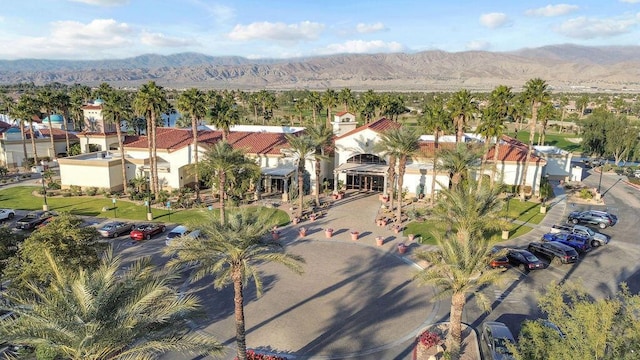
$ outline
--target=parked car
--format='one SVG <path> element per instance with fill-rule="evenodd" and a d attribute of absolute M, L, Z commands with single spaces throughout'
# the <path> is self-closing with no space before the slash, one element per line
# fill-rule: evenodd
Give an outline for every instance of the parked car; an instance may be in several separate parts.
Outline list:
<path fill-rule="evenodd" d="M 508 327 L 504 323 L 498 322 L 491 321 L 482 323 L 481 340 L 481 347 L 484 353 L 484 358 L 488 360 L 509 360 L 514 359 L 513 355 L 509 349 L 508 344 L 515 344 L 515 339 Z"/>
<path fill-rule="evenodd" d="M 573 248 L 559 242 L 552 241 L 550 242 L 533 242 L 528 245 L 528 251 L 535 254 L 542 255 L 550 259 L 551 263 L 562 264 L 575 263 L 578 259 L 578 252 Z"/>
<path fill-rule="evenodd" d="M 506 254 L 507 249 L 502 249 L 495 247 L 491 248 L 491 253 L 489 261 L 489 267 L 494 269 L 499 268 L 506 268 L 510 266 L 509 261 Z"/>
<path fill-rule="evenodd" d="M 592 247 L 598 247 L 602 245 L 608 244 L 610 240 L 609 236 L 598 232 L 586 226 L 578 225 L 567 224 L 565 225 L 553 225 L 550 231 L 552 233 L 564 232 L 576 234 L 584 236 L 590 238 L 590 243 Z"/>
<path fill-rule="evenodd" d="M 569 233 L 547 233 L 542 236 L 542 241 L 548 241 L 559 242 L 569 246 L 573 248 L 580 253 L 585 253 L 591 251 L 590 240 L 588 237 L 581 235 Z"/>
<path fill-rule="evenodd" d="M 539 269 L 543 269 L 545 267 L 543 262 L 537 257 L 529 251 L 522 249 L 510 249 L 506 256 L 510 265 L 518 268 L 522 271 L 527 271 Z"/>
<path fill-rule="evenodd" d="M 114 238 L 121 235 L 125 233 L 129 233 L 135 229 L 135 225 L 131 223 L 125 222 L 118 221 L 114 222 L 110 222 L 101 227 L 98 231 L 102 237 L 109 238 Z"/>
<path fill-rule="evenodd" d="M 587 210 L 585 211 L 577 211 L 571 212 L 568 216 L 568 221 L 574 224 L 585 223 L 595 225 L 602 229 L 615 225 L 617 221 L 617 217 L 614 215 L 604 211 L 592 210 Z"/>
<path fill-rule="evenodd" d="M 54 220 L 54 217 L 52 216 L 43 221 L 43 222 L 39 224 L 34 228 L 39 229 L 40 229 L 46 226 L 52 221 Z"/>
<path fill-rule="evenodd" d="M 191 231 L 186 226 L 179 225 L 170 231 L 167 235 L 165 239 L 165 245 L 169 245 L 173 239 L 181 237 L 194 238 L 199 238 L 201 233 L 198 229 Z"/>
<path fill-rule="evenodd" d="M 15 216 L 15 211 L 11 209 L 0 209 L 0 220 L 10 220 L 14 218 Z"/>
<path fill-rule="evenodd" d="M 53 216 L 53 213 L 48 211 L 35 211 L 29 213 L 24 217 L 17 221 L 16 228 L 25 230 L 29 230 L 33 229 L 40 224 L 52 216 Z"/>
<path fill-rule="evenodd" d="M 164 224 L 156 223 L 146 223 L 138 225 L 135 229 L 130 232 L 130 238 L 134 240 L 140 240 L 147 239 L 147 240 L 156 235 L 165 232 L 166 228 Z"/>

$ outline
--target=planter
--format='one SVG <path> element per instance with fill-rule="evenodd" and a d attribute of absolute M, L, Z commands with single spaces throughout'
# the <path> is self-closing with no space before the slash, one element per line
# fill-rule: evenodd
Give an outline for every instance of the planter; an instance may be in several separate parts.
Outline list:
<path fill-rule="evenodd" d="M 280 232 L 278 231 L 273 231 L 271 232 L 272 236 L 272 239 L 275 240 L 279 240 L 280 236 Z"/>
<path fill-rule="evenodd" d="M 398 252 L 401 254 L 405 254 L 407 250 L 408 247 L 404 244 L 402 243 L 398 245 Z"/>
<path fill-rule="evenodd" d="M 399 234 L 402 228 L 401 226 L 394 226 L 394 228 L 393 229 L 395 234 Z"/>
<path fill-rule="evenodd" d="M 358 240 L 359 234 L 359 232 L 355 231 L 353 231 L 349 234 L 351 234 L 351 239 L 355 241 L 356 240 Z"/>
<path fill-rule="evenodd" d="M 338 200 L 343 199 L 344 195 L 345 194 L 339 193 L 336 198 Z"/>
<path fill-rule="evenodd" d="M 376 236 L 376 245 L 378 246 L 382 246 L 384 243 L 384 238 L 382 236 L 378 236 L 377 238 Z"/>
<path fill-rule="evenodd" d="M 325 232 L 325 237 L 328 238 L 332 238 L 333 233 L 333 229 L 326 229 Z"/>
<path fill-rule="evenodd" d="M 408 234 L 408 240 L 410 241 L 414 241 L 415 235 L 413 234 Z"/>
<path fill-rule="evenodd" d="M 311 214 L 309 217 L 311 221 L 315 221 L 317 219 L 317 215 L 315 214 Z"/>
<path fill-rule="evenodd" d="M 307 229 L 303 227 L 301 227 L 298 231 L 300 236 L 302 237 L 306 236 Z"/>
<path fill-rule="evenodd" d="M 511 231 L 507 230 L 502 230 L 502 234 L 501 238 L 504 240 L 507 240 L 509 237 L 509 232 Z"/>
<path fill-rule="evenodd" d="M 542 214 L 546 214 L 547 208 L 547 206 L 541 206 L 540 209 L 540 213 Z"/>
<path fill-rule="evenodd" d="M 299 223 L 300 219 L 298 217 L 295 217 L 292 219 L 292 223 L 295 225 Z"/>

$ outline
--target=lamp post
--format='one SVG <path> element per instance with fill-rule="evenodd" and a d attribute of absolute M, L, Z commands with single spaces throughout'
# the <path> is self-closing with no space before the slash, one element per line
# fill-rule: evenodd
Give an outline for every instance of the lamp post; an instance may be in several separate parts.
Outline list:
<path fill-rule="evenodd" d="M 117 218 L 117 213 L 116 198 L 113 198 L 112 201 L 114 213 L 114 219 Z"/>
<path fill-rule="evenodd" d="M 602 178 L 603 170 L 603 166 L 601 163 L 600 168 L 600 174 L 598 188 L 598 194 L 601 194 L 601 188 Z"/>
<path fill-rule="evenodd" d="M 153 220 L 153 215 L 151 209 L 151 195 L 150 188 L 151 184 L 150 181 L 150 177 L 147 177 L 147 220 L 149 221 Z"/>
<path fill-rule="evenodd" d="M 43 207 L 43 211 L 48 211 L 49 209 L 48 203 L 47 200 L 47 193 L 45 183 L 44 171 L 40 174 L 42 175 L 41 182 L 42 182 L 43 196 L 44 202 Z"/>

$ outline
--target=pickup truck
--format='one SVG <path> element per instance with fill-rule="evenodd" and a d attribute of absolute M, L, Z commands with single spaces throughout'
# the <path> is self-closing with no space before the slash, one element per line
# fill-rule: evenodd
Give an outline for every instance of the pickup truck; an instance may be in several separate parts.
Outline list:
<path fill-rule="evenodd" d="M 48 211 L 35 211 L 29 213 L 24 217 L 20 219 L 16 222 L 16 228 L 24 230 L 32 230 L 49 218 L 53 216 L 54 214 Z"/>
<path fill-rule="evenodd" d="M 590 238 L 592 248 L 593 247 L 597 247 L 603 245 L 608 244 L 610 240 L 609 236 L 596 231 L 586 226 L 581 225 L 565 224 L 566 225 L 559 224 L 551 226 L 550 233 L 559 233 L 563 232 L 580 235 Z"/>

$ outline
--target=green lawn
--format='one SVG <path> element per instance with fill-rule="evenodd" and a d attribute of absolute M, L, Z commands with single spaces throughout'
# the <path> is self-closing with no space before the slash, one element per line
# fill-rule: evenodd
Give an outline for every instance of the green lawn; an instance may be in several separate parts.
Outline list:
<path fill-rule="evenodd" d="M 508 208 L 505 204 L 504 211 L 509 219 L 521 221 L 525 225 L 513 223 L 510 231 L 509 238 L 514 238 L 522 235 L 532 230 L 532 227 L 525 224 L 538 224 L 543 220 L 545 215 L 540 213 L 540 204 L 527 201 L 523 202 L 516 198 L 512 198 L 508 204 Z M 424 244 L 436 244 L 435 238 L 432 235 L 432 230 L 442 234 L 445 230 L 441 223 L 431 220 L 427 220 L 420 222 L 413 222 L 409 223 L 403 233 L 406 237 L 407 234 L 414 234 L 418 237 L 420 237 L 419 241 Z M 494 231 L 486 234 L 490 237 L 492 242 L 498 242 L 502 241 L 501 236 L 501 231 Z"/>
<path fill-rule="evenodd" d="M 547 133 L 545 136 L 545 145 L 554 146 L 570 152 L 583 152 L 582 144 L 574 142 L 567 140 L 572 138 L 576 138 L 578 137 L 574 134 L 569 133 L 565 134 L 551 134 Z M 518 133 L 517 139 L 527 144 L 529 143 L 529 138 L 530 134 L 529 131 L 521 130 Z M 539 134 L 536 134 L 536 145 L 537 141 Z M 508 135 L 513 136 L 513 131 Z"/>
<path fill-rule="evenodd" d="M 75 215 L 113 218 L 116 213 L 118 218 L 140 221 L 146 221 L 146 205 L 118 199 L 115 205 L 117 209 L 114 213 L 112 199 L 101 196 L 90 197 L 86 196 L 79 197 L 53 197 L 47 199 L 50 210 L 62 212 L 68 212 Z M 34 191 L 38 191 L 38 187 L 23 186 L 0 190 L 0 208 L 8 208 L 31 211 L 42 209 L 43 197 L 33 195 Z M 209 211 L 205 208 L 182 210 L 172 209 L 170 214 L 167 209 L 151 208 L 154 216 L 154 221 L 177 223 L 183 223 L 192 222 L 204 219 Z M 272 212 L 279 225 L 287 224 L 290 220 L 286 212 L 276 209 L 263 208 L 263 210 Z M 103 212 L 104 207 L 110 209 Z M 214 208 L 213 213 L 219 213 Z"/>

